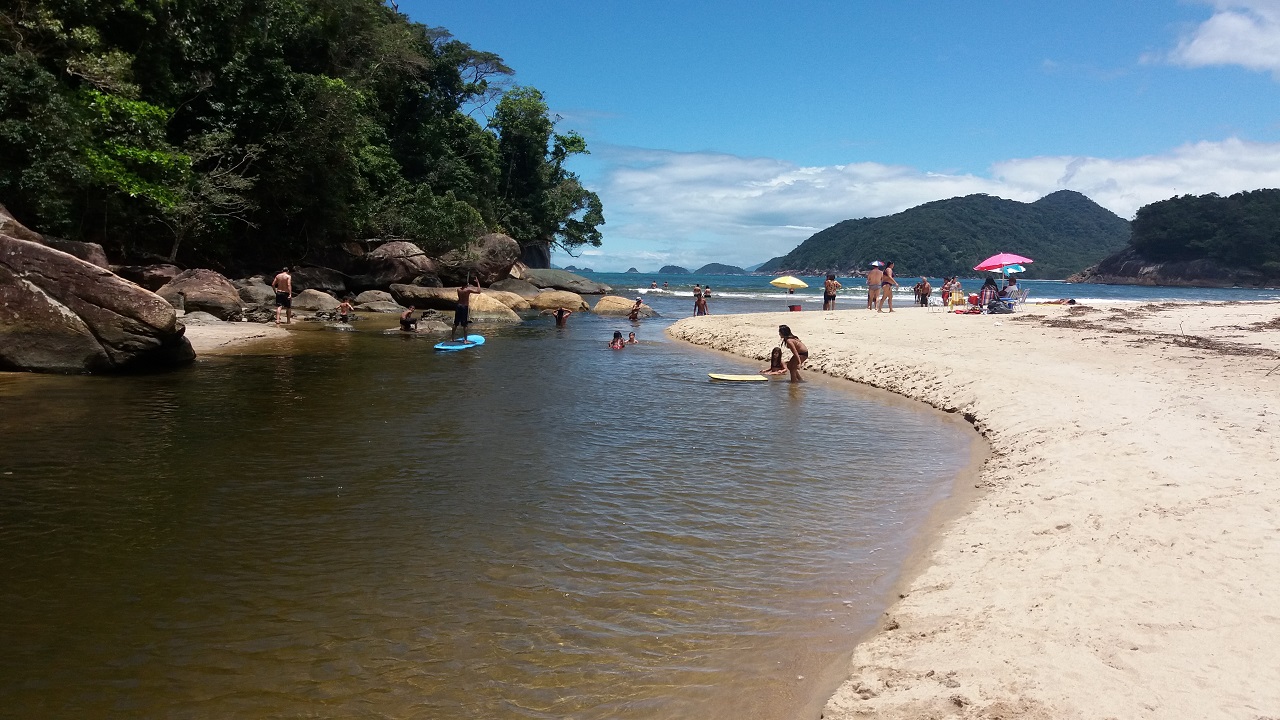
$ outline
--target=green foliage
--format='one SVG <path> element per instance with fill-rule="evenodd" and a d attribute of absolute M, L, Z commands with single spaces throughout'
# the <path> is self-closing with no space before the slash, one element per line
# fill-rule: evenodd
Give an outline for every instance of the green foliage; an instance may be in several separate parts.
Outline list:
<path fill-rule="evenodd" d="M 1157 262 L 1208 259 L 1233 267 L 1256 267 L 1271 276 L 1280 275 L 1280 220 L 1280 189 L 1264 189 L 1223 197 L 1213 194 L 1198 196 L 1187 195 L 1158 202 L 1140 208 L 1133 222 L 1132 246 L 1145 258 Z"/>
<path fill-rule="evenodd" d="M 474 49 L 443 30 L 415 23 L 378 0 L 137 0 L 107 4 L 80 0 L 17 0 L 0 6 L 0 200 L 32 227 L 103 244 L 125 258 L 175 258 L 188 263 L 247 266 L 323 255 L 347 240 L 373 235 L 407 237 L 438 252 L 458 247 L 485 230 L 510 231 L 521 243 L 599 244 L 603 215 L 599 200 L 565 167 L 568 158 L 588 151 L 577 133 L 557 134 L 544 98 L 530 87 L 503 92 L 511 69 L 494 53 Z M 492 108 L 495 116 L 488 127 L 472 116 Z"/>
<path fill-rule="evenodd" d="M 865 270 L 872 260 L 895 261 L 899 276 L 943 276 L 972 274 L 975 264 L 997 252 L 1011 252 L 1035 259 L 1025 276 L 1033 278 L 1063 278 L 1124 247 L 1129 237 L 1129 223 L 1076 192 L 1059 190 L 1029 205 L 981 194 L 928 203 L 891 216 L 845 221 L 814 234 L 789 254 L 769 261 L 759 269 L 766 272 L 781 269 L 816 272 Z"/>

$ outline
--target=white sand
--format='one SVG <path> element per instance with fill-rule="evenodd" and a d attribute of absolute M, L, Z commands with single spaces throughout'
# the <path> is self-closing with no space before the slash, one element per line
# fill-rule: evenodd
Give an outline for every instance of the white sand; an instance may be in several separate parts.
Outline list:
<path fill-rule="evenodd" d="M 1265 374 L 1280 363 L 1280 304 L 1097 305 L 1098 311 L 1036 306 L 1014 316 L 958 316 L 912 308 L 881 315 L 863 309 L 689 318 L 668 330 L 677 338 L 763 360 L 777 341 L 777 324 L 786 323 L 809 345 L 809 369 L 888 389 L 970 418 L 993 448 L 978 482 L 985 488 L 958 517 L 945 525 L 879 630 L 855 651 L 849 678 L 828 702 L 825 718 L 1280 718 L 1280 370 Z"/>
<path fill-rule="evenodd" d="M 246 322 L 223 322 L 225 323 L 187 326 L 185 334 L 198 356 L 213 354 L 229 354 L 239 351 L 248 343 L 261 340 L 283 338 L 289 336 L 289 331 L 270 324 Z"/>

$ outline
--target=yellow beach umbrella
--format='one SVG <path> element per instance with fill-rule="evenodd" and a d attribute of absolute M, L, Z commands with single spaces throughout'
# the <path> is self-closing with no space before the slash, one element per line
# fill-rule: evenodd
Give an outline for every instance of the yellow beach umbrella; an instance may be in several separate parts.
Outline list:
<path fill-rule="evenodd" d="M 788 290 L 806 288 L 808 287 L 807 283 L 793 276 L 781 276 L 770 281 L 771 285 Z"/>

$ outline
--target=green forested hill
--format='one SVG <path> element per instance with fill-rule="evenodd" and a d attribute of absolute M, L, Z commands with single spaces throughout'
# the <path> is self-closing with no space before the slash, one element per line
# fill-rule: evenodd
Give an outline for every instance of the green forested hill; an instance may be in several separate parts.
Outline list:
<path fill-rule="evenodd" d="M 812 236 L 788 254 L 767 262 L 760 271 L 839 271 L 864 270 L 872 260 L 896 261 L 899 276 L 971 274 L 976 263 L 998 252 L 1011 252 L 1034 259 L 1025 276 L 1035 278 L 1063 278 L 1126 246 L 1130 236 L 1129 222 L 1074 191 L 1057 191 L 1033 203 L 1023 203 L 980 194 L 932 202 L 890 216 L 843 221 Z"/>
<path fill-rule="evenodd" d="M 360 237 L 407 237 L 434 251 L 455 247 L 485 230 L 505 232 L 526 246 L 557 243 L 570 247 L 600 242 L 601 204 L 564 165 L 569 157 L 587 150 L 581 136 L 558 131 L 539 90 L 505 85 L 512 71 L 499 56 L 456 40 L 444 29 L 416 23 L 379 0 L 129 0 L 125 2 L 23 0 L 0 4 L 0 201 L 27 225 L 42 232 L 101 243 L 118 258 L 162 258 L 217 267 L 233 262 L 303 260 Z"/>

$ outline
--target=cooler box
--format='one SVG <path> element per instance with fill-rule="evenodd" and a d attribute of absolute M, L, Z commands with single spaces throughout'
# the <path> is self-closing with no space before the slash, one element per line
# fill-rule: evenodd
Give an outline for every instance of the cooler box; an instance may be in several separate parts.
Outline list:
<path fill-rule="evenodd" d="M 789 310 L 795 312 L 801 311 L 802 310 L 802 306 L 797 304 L 798 305 L 789 305 Z"/>

